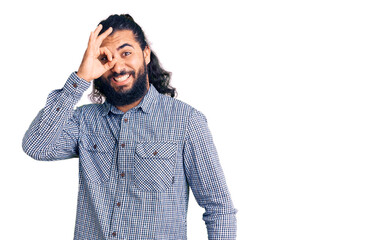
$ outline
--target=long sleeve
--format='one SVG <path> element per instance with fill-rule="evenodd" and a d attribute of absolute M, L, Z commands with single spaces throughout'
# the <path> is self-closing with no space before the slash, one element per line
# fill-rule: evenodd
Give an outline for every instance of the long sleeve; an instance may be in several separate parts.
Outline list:
<path fill-rule="evenodd" d="M 186 177 L 198 204 L 206 210 L 202 217 L 207 226 L 208 236 L 208 240 L 232 240 L 236 239 L 236 211 L 234 207 L 227 187 L 222 169 L 220 165 L 216 149 L 213 143 L 212 137 L 207 125 L 207 122 L 203 114 L 195 110 L 189 121 L 184 148 L 184 160 Z"/>
<path fill-rule="evenodd" d="M 77 143 L 79 131 L 78 116 L 80 114 L 78 110 L 74 110 L 75 105 L 79 100 L 84 92 L 88 89 L 90 83 L 78 77 L 76 73 L 72 73 L 62 89 L 51 92 L 48 97 L 45 107 L 40 111 L 25 134 L 22 144 L 23 149 L 27 155 L 37 160 L 57 160 L 70 158 L 78 156 Z"/>

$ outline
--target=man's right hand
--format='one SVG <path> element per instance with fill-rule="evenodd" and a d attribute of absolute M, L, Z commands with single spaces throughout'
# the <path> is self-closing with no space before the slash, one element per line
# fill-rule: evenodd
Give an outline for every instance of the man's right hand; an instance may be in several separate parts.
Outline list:
<path fill-rule="evenodd" d="M 110 26 L 105 32 L 100 35 L 99 34 L 102 29 L 101 23 L 91 34 L 89 39 L 88 46 L 83 57 L 81 64 L 77 73 L 79 77 L 89 82 L 101 76 L 107 71 L 114 67 L 115 64 L 117 59 L 113 59 L 112 53 L 105 47 L 102 48 L 100 47 L 103 41 L 113 30 Z M 104 56 L 107 58 L 107 61 L 103 61 L 98 58 Z"/>

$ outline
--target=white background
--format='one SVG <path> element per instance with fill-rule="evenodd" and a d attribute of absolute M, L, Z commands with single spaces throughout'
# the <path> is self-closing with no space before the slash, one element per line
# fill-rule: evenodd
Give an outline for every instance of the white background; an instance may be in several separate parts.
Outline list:
<path fill-rule="evenodd" d="M 302 240 L 391 239 L 391 153 L 391 88 L 390 76 L 391 56 L 391 9 L 388 1 L 333 0 L 325 1 L 290 1 L 286 0 L 262 1 L 96 1 L 26 1 L 3 2 L 0 7 L 1 85 L 1 152 L 0 171 L 1 193 L 0 203 L 1 239 L 68 240 L 73 238 L 76 209 L 78 159 L 53 162 L 41 162 L 33 160 L 23 153 L 21 145 L 23 135 L 32 120 L 45 103 L 46 97 L 51 90 L 61 88 L 71 72 L 77 70 L 90 33 L 101 20 L 114 13 L 130 13 L 143 28 L 165 69 L 173 72 L 172 84 L 177 88 L 180 99 L 199 109 L 207 116 L 234 203 L 238 211 L 238 240 L 256 239 L 275 240 L 298 239 Z M 207 239 L 205 226 L 201 219 L 203 211 L 191 198 L 188 216 L 189 240 Z M 80 104 L 89 103 L 85 97 Z"/>

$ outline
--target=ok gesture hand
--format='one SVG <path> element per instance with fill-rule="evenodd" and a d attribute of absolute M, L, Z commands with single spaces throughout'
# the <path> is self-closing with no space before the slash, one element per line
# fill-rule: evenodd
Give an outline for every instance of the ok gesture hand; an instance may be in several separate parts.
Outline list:
<path fill-rule="evenodd" d="M 103 27 L 101 23 L 91 34 L 89 39 L 88 46 L 84 54 L 83 59 L 79 68 L 77 75 L 82 78 L 89 82 L 100 77 L 104 73 L 114 67 L 116 61 L 113 57 L 111 52 L 105 47 L 100 47 L 103 41 L 113 30 L 110 26 L 105 32 L 98 36 Z M 107 61 L 101 61 L 98 56 L 106 56 Z"/>

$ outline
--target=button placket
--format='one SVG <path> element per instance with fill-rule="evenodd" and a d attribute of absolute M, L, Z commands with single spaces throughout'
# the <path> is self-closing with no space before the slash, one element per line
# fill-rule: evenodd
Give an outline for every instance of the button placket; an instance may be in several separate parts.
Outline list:
<path fill-rule="evenodd" d="M 119 127 L 120 127 L 119 131 L 118 142 L 118 153 L 117 157 L 118 165 L 118 176 L 117 189 L 116 193 L 115 200 L 112 204 L 114 205 L 113 212 L 113 220 L 111 226 L 111 232 L 112 238 L 119 238 L 118 233 L 119 222 L 121 222 L 123 217 L 121 209 L 126 206 L 126 199 L 123 195 L 126 191 L 126 181 L 128 180 L 127 176 L 126 169 L 123 168 L 122 163 L 123 160 L 126 155 L 125 152 L 131 145 L 127 139 L 127 130 L 129 127 L 131 112 L 128 112 L 123 115 L 120 121 Z"/>

